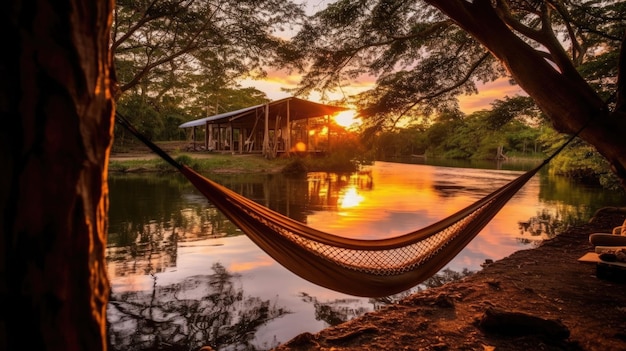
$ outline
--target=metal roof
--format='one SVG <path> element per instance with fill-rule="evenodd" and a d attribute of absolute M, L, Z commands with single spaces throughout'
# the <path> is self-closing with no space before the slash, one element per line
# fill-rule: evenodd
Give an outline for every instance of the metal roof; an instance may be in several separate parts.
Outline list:
<path fill-rule="evenodd" d="M 317 117 L 333 114 L 342 111 L 348 110 L 348 108 L 323 104 L 297 98 L 293 97 L 289 97 L 271 102 L 267 104 L 261 104 L 233 111 L 193 120 L 182 124 L 178 128 L 187 128 L 191 127 L 202 126 L 208 123 L 226 123 L 245 118 L 256 118 L 258 113 L 264 111 L 265 107 L 269 105 L 269 115 L 273 116 L 280 115 L 286 116 L 288 106 L 290 119 L 294 120 Z"/>

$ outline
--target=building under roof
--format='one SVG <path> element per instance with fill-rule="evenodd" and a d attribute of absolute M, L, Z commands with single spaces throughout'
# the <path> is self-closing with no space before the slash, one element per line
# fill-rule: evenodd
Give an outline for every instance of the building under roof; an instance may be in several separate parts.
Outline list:
<path fill-rule="evenodd" d="M 192 128 L 193 141 L 195 146 L 199 128 L 204 137 L 204 149 L 214 151 L 225 151 L 233 153 L 252 153 L 259 152 L 268 157 L 273 157 L 280 153 L 288 153 L 292 151 L 321 152 L 327 151 L 328 129 L 328 124 L 330 116 L 349 108 L 322 104 L 293 97 L 289 97 L 271 102 L 211 116 L 191 121 L 181 124 L 178 128 Z"/>

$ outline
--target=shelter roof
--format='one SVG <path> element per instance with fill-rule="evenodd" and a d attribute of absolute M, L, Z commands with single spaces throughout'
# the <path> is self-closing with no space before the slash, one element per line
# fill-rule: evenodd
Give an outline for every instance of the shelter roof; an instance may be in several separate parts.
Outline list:
<path fill-rule="evenodd" d="M 289 97 L 282 99 L 273 101 L 267 104 L 261 104 L 233 111 L 197 119 L 181 124 L 178 128 L 185 128 L 205 125 L 207 123 L 226 123 L 241 119 L 256 118 L 264 115 L 265 106 L 269 106 L 269 115 L 273 117 L 279 115 L 286 117 L 289 108 L 289 116 L 290 120 L 296 120 L 324 116 L 347 110 L 348 108 L 318 103 L 294 97 Z"/>

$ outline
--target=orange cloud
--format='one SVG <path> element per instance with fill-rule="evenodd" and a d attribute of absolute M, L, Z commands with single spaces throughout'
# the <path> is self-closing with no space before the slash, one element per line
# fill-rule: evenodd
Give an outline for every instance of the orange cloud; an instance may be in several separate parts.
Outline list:
<path fill-rule="evenodd" d="M 479 85 L 479 94 L 473 95 L 463 95 L 459 97 L 459 103 L 461 111 L 468 114 L 478 111 L 491 109 L 491 103 L 497 99 L 503 99 L 507 96 L 512 97 L 518 95 L 527 95 L 519 86 L 511 85 L 507 78 L 502 78 L 495 81 Z M 281 99 L 290 96 L 284 89 L 293 89 L 297 87 L 301 77 L 300 75 L 280 70 L 269 70 L 266 78 L 262 80 L 245 79 L 239 83 L 245 87 L 253 87 L 266 93 L 271 100 Z M 333 100 L 338 100 L 348 96 L 356 95 L 373 87 L 375 83 L 375 77 L 367 76 L 362 76 L 359 80 L 326 95 Z M 318 94 L 314 94 L 305 98 L 315 101 L 319 101 L 322 97 Z"/>
<path fill-rule="evenodd" d="M 491 109 L 491 104 L 497 99 L 503 100 L 507 96 L 512 97 L 518 95 L 526 95 L 524 91 L 519 86 L 511 85 L 508 79 L 504 78 L 501 78 L 493 82 L 483 84 L 478 86 L 479 94 L 473 95 L 464 95 L 459 97 L 459 103 L 461 111 L 467 114 L 482 110 L 487 110 Z"/>

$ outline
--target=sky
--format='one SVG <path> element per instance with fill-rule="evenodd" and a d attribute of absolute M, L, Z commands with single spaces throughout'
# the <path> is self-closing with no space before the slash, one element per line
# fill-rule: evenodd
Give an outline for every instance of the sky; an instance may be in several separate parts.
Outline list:
<path fill-rule="evenodd" d="M 478 86 L 479 94 L 460 96 L 459 101 L 461 111 L 467 114 L 486 109 L 491 109 L 491 104 L 495 99 L 503 100 L 506 96 L 511 97 L 518 95 L 526 95 L 519 86 L 511 86 L 507 78 L 503 78 L 496 81 Z M 283 91 L 283 88 L 295 88 L 299 81 L 299 76 L 279 71 L 271 71 L 265 80 L 253 80 L 249 79 L 239 82 L 244 87 L 253 87 L 263 92 L 272 100 L 282 99 L 290 96 L 290 94 Z M 333 100 L 338 100 L 342 98 L 342 93 L 348 96 L 362 92 L 373 87 L 375 81 L 358 81 L 344 87 L 342 91 L 330 95 Z M 312 101 L 319 101 L 319 95 L 313 95 L 306 98 Z"/>
<path fill-rule="evenodd" d="M 511 86 L 506 78 L 501 80 L 478 86 L 479 94 L 468 96 L 461 96 L 459 100 L 461 111 L 467 114 L 486 109 L 491 109 L 491 103 L 497 99 L 503 100 L 506 96 L 512 97 L 525 94 L 521 88 L 517 86 Z M 249 79 L 241 81 L 242 87 L 253 87 L 263 92 L 272 100 L 282 99 L 290 96 L 290 94 L 283 91 L 284 87 L 290 89 L 296 87 L 300 79 L 298 75 L 293 75 L 283 71 L 272 70 L 268 72 L 267 78 L 261 81 L 257 81 Z M 369 81 L 357 81 L 353 82 L 348 86 L 343 87 L 342 91 L 333 94 L 329 94 L 332 100 L 339 100 L 344 96 L 351 96 L 369 89 L 374 86 L 374 77 Z M 305 11 L 310 15 L 315 13 L 325 8 L 333 0 L 300 0 L 299 2 L 305 6 Z M 305 98 L 318 103 L 320 99 L 319 95 L 313 95 Z"/>

